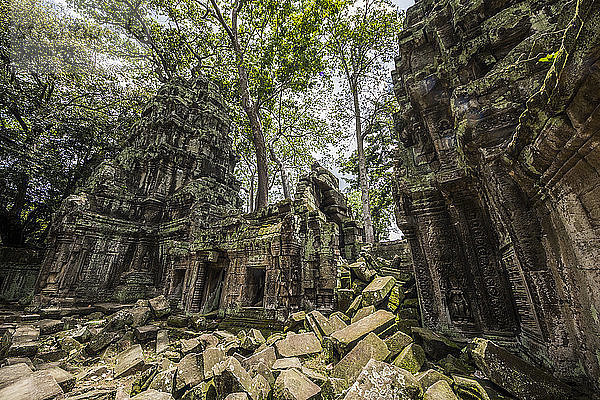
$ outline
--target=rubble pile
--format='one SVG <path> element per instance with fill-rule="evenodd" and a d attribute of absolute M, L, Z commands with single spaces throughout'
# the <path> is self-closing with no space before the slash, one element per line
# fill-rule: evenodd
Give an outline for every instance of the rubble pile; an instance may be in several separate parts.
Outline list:
<path fill-rule="evenodd" d="M 256 329 L 243 329 L 236 332 L 223 330 L 200 314 L 178 314 L 163 296 L 129 305 L 102 304 L 86 307 L 44 308 L 33 314 L 20 314 L 18 323 L 6 322 L 0 326 L 2 337 L 0 344 L 0 399 L 47 400 L 52 399 L 169 400 L 240 399 L 259 400 L 274 399 L 297 400 L 320 399 L 420 399 L 429 400 L 548 399 L 569 398 L 569 389 L 547 373 L 531 365 L 488 340 L 478 338 L 464 346 L 419 326 L 414 280 L 409 276 L 379 275 L 387 262 L 363 253 L 356 263 L 340 266 L 338 297 L 347 301 L 345 308 L 326 315 L 317 310 L 295 312 L 290 315 L 283 331 L 263 332 Z M 0 315 L 6 321 L 14 320 L 15 314 Z"/>

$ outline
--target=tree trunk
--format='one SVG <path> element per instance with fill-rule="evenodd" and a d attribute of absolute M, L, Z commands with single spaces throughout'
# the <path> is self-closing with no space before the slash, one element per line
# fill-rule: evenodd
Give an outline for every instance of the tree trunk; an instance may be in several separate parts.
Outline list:
<path fill-rule="evenodd" d="M 362 214 L 364 222 L 365 236 L 366 243 L 374 243 L 374 233 L 370 208 L 369 182 L 366 167 L 366 162 L 365 158 L 362 133 L 361 114 L 360 106 L 356 87 L 351 87 L 353 99 L 355 118 L 357 147 L 359 167 L 359 184 L 361 191 Z"/>
<path fill-rule="evenodd" d="M 280 171 L 282 186 L 284 197 L 286 199 L 291 199 L 291 192 L 289 184 L 289 180 L 286 169 L 283 164 L 280 160 L 276 155 L 271 145 L 269 149 L 270 151 L 270 157 L 272 161 L 276 164 Z"/>

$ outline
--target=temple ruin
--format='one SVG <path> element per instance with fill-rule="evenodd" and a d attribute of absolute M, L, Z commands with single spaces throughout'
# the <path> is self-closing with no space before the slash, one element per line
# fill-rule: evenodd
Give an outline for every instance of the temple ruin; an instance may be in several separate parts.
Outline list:
<path fill-rule="evenodd" d="M 342 258 L 353 261 L 357 255 L 361 236 L 358 225 L 349 217 L 345 198 L 339 190 L 337 178 L 320 166 L 314 165 L 310 174 L 300 180 L 294 200 L 283 201 L 253 214 L 243 215 L 238 195 L 239 185 L 233 175 L 236 159 L 228 133 L 229 120 L 218 91 L 205 78 L 199 77 L 189 82 L 181 80 L 164 86 L 148 107 L 130 140 L 115 159 L 104 162 L 81 189 L 65 201 L 54 221 L 48 248 L 37 284 L 41 301 L 96 301 L 109 299 L 124 302 L 165 294 L 174 305 L 186 311 L 207 313 L 219 310 L 229 314 L 261 319 L 283 320 L 289 312 L 303 308 L 333 311 L 338 264 Z"/>
<path fill-rule="evenodd" d="M 401 110 L 395 117 L 400 142 L 396 170 L 397 222 L 410 243 L 424 326 L 459 337 L 483 336 L 518 345 L 528 357 L 551 368 L 561 377 L 595 381 L 600 374 L 600 322 L 598 318 L 600 279 L 598 260 L 600 256 L 600 154 L 598 150 L 600 66 L 600 8 L 596 2 L 462 1 L 420 1 L 407 11 L 405 28 L 399 36 L 400 50 L 393 76 Z"/>

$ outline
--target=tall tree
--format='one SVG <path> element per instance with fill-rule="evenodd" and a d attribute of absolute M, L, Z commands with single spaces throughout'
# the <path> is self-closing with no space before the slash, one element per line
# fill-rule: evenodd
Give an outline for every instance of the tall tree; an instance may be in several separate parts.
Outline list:
<path fill-rule="evenodd" d="M 341 78 L 347 93 L 346 104 L 351 110 L 354 121 L 354 133 L 356 142 L 358 162 L 359 184 L 361 192 L 361 205 L 366 241 L 371 243 L 375 241 L 370 201 L 369 184 L 364 145 L 367 132 L 364 128 L 366 111 L 378 102 L 376 98 L 389 78 L 386 64 L 392 60 L 396 49 L 394 38 L 398 31 L 398 13 L 389 0 L 366 0 L 362 2 L 351 3 L 327 19 L 326 28 L 328 33 L 327 44 L 328 53 L 335 68 L 334 72 Z"/>
<path fill-rule="evenodd" d="M 115 150 L 119 142 L 130 129 L 147 92 L 142 85 L 129 86 L 121 82 L 133 80 L 126 70 L 130 65 L 120 63 L 110 55 L 110 51 L 127 47 L 118 37 L 110 34 L 95 24 L 69 16 L 56 6 L 43 0 L 23 0 L 2 8 L 1 14 L 4 30 L 0 39 L 0 235 L 3 245 L 19 246 L 43 241 L 52 213 L 60 203 L 106 154 Z"/>

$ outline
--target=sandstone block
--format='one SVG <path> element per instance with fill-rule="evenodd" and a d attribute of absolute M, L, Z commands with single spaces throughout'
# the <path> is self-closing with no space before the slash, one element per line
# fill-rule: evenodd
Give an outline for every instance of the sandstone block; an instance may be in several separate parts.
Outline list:
<path fill-rule="evenodd" d="M 428 329 L 419 327 L 411 328 L 415 342 L 423 348 L 427 356 L 434 360 L 438 360 L 450 354 L 456 356 L 460 355 L 461 349 L 456 343 Z"/>
<path fill-rule="evenodd" d="M 425 391 L 430 387 L 430 386 L 439 381 L 442 380 L 446 381 L 448 384 L 452 384 L 453 380 L 447 376 L 433 369 L 428 369 L 428 370 L 417 374 L 416 377 L 419 382 Z"/>
<path fill-rule="evenodd" d="M 444 380 L 440 380 L 430 386 L 425 393 L 422 400 L 459 400 L 455 393 L 453 392 L 451 387 L 448 382 Z"/>
<path fill-rule="evenodd" d="M 63 394 L 63 391 L 51 374 L 46 371 L 37 371 L 25 376 L 0 390 L 0 399 L 21 400 L 47 400 L 52 399 L 56 396 Z"/>
<path fill-rule="evenodd" d="M 322 351 L 321 343 L 315 334 L 312 332 L 300 334 L 294 334 L 293 332 L 289 332 L 286 338 L 275 343 L 275 347 L 278 354 L 282 357 L 291 357 L 302 356 L 317 353 Z"/>
<path fill-rule="evenodd" d="M 302 400 L 317 399 L 317 397 L 321 391 L 321 388 L 312 382 L 300 372 L 296 369 L 288 369 L 281 372 L 275 383 L 274 390 L 274 398 L 284 400 Z"/>
<path fill-rule="evenodd" d="M 331 376 L 335 378 L 344 379 L 348 388 L 356 379 L 362 370 L 372 358 L 380 362 L 386 359 L 389 354 L 387 347 L 383 341 L 374 333 L 370 333 L 362 340 L 345 356 L 335 365 Z"/>
<path fill-rule="evenodd" d="M 418 344 L 412 343 L 405 348 L 398 356 L 394 361 L 393 364 L 399 367 L 407 370 L 413 373 L 417 373 L 421 368 L 425 360 L 425 354 L 423 350 Z"/>
<path fill-rule="evenodd" d="M 390 357 L 394 357 L 400 353 L 406 346 L 407 346 L 414 341 L 411 337 L 400 331 L 398 331 L 384 340 L 390 352 Z"/>
<path fill-rule="evenodd" d="M 358 310 L 361 306 L 362 302 L 362 295 L 360 295 L 354 298 L 354 299 L 348 307 L 345 313 L 347 315 L 354 315 Z"/>
<path fill-rule="evenodd" d="M 376 272 L 368 267 L 365 261 L 358 261 L 348 266 L 348 267 L 355 276 L 359 279 L 367 283 L 371 281 L 376 274 Z"/>
<path fill-rule="evenodd" d="M 169 393 L 159 391 L 152 389 L 148 389 L 137 395 L 131 398 L 131 400 L 173 400 L 173 396 Z"/>
<path fill-rule="evenodd" d="M 257 400 L 258 394 L 254 391 L 252 379 L 247 371 L 243 368 L 238 360 L 233 357 L 228 357 L 226 360 L 216 365 L 213 370 L 215 373 L 214 380 L 217 391 L 220 395 L 237 392 L 247 392 L 253 400 Z M 218 374 L 215 370 L 218 370 Z"/>
<path fill-rule="evenodd" d="M 263 362 L 268 368 L 272 367 L 277 358 L 276 355 L 275 350 L 271 345 L 263 350 L 260 351 L 248 357 L 242 361 L 242 365 L 245 369 L 249 370 L 251 366 L 259 362 Z"/>
<path fill-rule="evenodd" d="M 395 316 L 390 312 L 382 310 L 379 310 L 374 313 L 332 334 L 331 337 L 334 343 L 340 350 L 340 352 L 345 352 L 345 350 L 372 332 L 375 333 L 380 333 L 395 323 Z"/>
<path fill-rule="evenodd" d="M 156 318 L 161 318 L 169 314 L 170 314 L 171 310 L 168 301 L 164 295 L 161 295 L 149 300 L 149 305 Z"/>
<path fill-rule="evenodd" d="M 64 326 L 64 322 L 60 320 L 50 319 L 44 319 L 39 321 L 35 324 L 40 330 L 40 335 L 48 335 L 59 332 L 59 331 L 63 330 Z"/>
<path fill-rule="evenodd" d="M 306 316 L 306 312 L 304 311 L 300 311 L 290 314 L 289 316 L 285 323 L 285 329 L 286 331 L 290 330 L 294 330 L 302 326 L 302 325 L 305 320 Z"/>
<path fill-rule="evenodd" d="M 237 393 L 232 393 L 226 396 L 225 399 L 226 400 L 248 400 L 248 396 L 247 393 L 243 392 L 235 392 Z"/>
<path fill-rule="evenodd" d="M 154 389 L 155 390 L 172 394 L 175 388 L 175 379 L 177 368 L 172 368 L 167 370 L 162 371 L 155 375 L 150 384 L 148 390 Z"/>
<path fill-rule="evenodd" d="M 130 375 L 140 370 L 144 365 L 144 360 L 142 348 L 139 344 L 136 344 L 118 354 L 116 357 L 116 364 L 114 370 L 115 377 L 117 378 Z"/>
<path fill-rule="evenodd" d="M 52 367 L 43 369 L 45 371 L 49 373 L 55 380 L 65 393 L 71 391 L 75 385 L 76 377 L 72 374 L 68 372 L 57 366 Z"/>
<path fill-rule="evenodd" d="M 212 370 L 214 366 L 221 362 L 225 360 L 226 356 L 224 352 L 220 349 L 215 347 L 209 347 L 202 353 L 203 367 L 205 379 L 209 379 L 214 375 Z"/>
<path fill-rule="evenodd" d="M 18 363 L 16 364 L 10 365 L 0 368 L 0 389 L 1 389 L 9 385 L 23 377 L 28 375 L 32 373 L 32 369 L 25 363 Z"/>
<path fill-rule="evenodd" d="M 319 340 L 320 342 L 324 336 L 329 336 L 334 330 L 332 326 L 329 323 L 328 319 L 320 312 L 315 310 L 307 314 L 306 318 L 306 322 L 309 329 L 313 331 Z"/>
<path fill-rule="evenodd" d="M 283 358 L 277 359 L 274 363 L 272 367 L 272 370 L 283 370 L 293 368 L 301 369 L 302 367 L 300 360 L 296 357 L 293 357 L 289 358 Z"/>
<path fill-rule="evenodd" d="M 186 387 L 192 388 L 202 382 L 205 378 L 203 366 L 203 361 L 199 354 L 191 353 L 181 359 L 177 366 L 176 379 L 176 390 L 179 391 Z"/>
<path fill-rule="evenodd" d="M 193 338 L 189 339 L 182 339 L 180 342 L 181 347 L 181 351 L 184 355 L 190 353 L 198 353 L 202 351 L 202 346 L 200 341 L 196 338 Z"/>
<path fill-rule="evenodd" d="M 362 292 L 362 306 L 377 305 L 383 302 L 390 293 L 394 287 L 396 282 L 394 278 L 390 276 L 380 277 L 374 279 Z"/>
<path fill-rule="evenodd" d="M 151 309 L 147 306 L 140 306 L 132 308 L 129 312 L 132 316 L 132 327 L 142 326 L 146 324 L 150 318 L 152 314 Z"/>
<path fill-rule="evenodd" d="M 360 308 L 352 318 L 350 323 L 354 323 L 369 315 L 373 314 L 375 311 L 375 306 L 372 305 Z"/>
<path fill-rule="evenodd" d="M 156 353 L 159 354 L 167 350 L 169 345 L 169 342 L 168 331 L 164 330 L 160 330 L 157 332 L 156 345 Z"/>
<path fill-rule="evenodd" d="M 488 340 L 478 338 L 473 340 L 470 353 L 476 364 L 490 380 L 515 396 L 522 399 L 540 400 L 553 398 L 560 399 L 569 397 L 571 390 L 550 374 L 530 364 L 500 347 Z"/>
<path fill-rule="evenodd" d="M 390 364 L 371 359 L 365 366 L 360 373 L 354 384 L 352 385 L 343 400 L 361 400 L 365 399 L 374 400 L 386 400 L 390 399 L 405 400 L 415 400 L 421 398 L 422 390 L 420 385 L 410 372 Z"/>
<path fill-rule="evenodd" d="M 156 339 L 158 331 L 159 331 L 159 327 L 155 325 L 147 325 L 141 326 L 135 328 L 134 332 L 136 339 L 140 342 L 147 342 Z"/>

